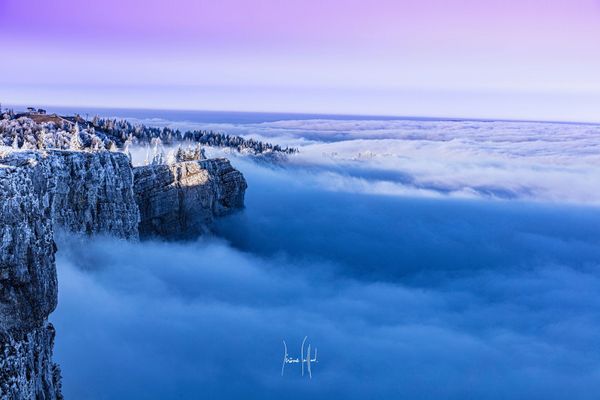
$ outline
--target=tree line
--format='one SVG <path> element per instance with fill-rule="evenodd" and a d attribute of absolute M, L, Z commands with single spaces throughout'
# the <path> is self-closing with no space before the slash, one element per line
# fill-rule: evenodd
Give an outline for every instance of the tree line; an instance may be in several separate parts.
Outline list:
<path fill-rule="evenodd" d="M 14 148 L 35 149 L 51 148 L 81 150 L 127 150 L 128 146 L 135 145 L 154 145 L 159 142 L 165 145 L 173 145 L 191 143 L 214 147 L 229 148 L 239 152 L 257 155 L 274 154 L 293 154 L 299 151 L 295 148 L 282 146 L 249 138 L 221 133 L 210 130 L 196 130 L 182 131 L 168 127 L 152 127 L 122 119 L 113 119 L 101 118 L 97 116 L 90 120 L 85 119 L 78 115 L 65 117 L 54 115 L 33 116 L 26 113 L 16 114 L 11 110 L 0 114 L 0 144 Z"/>

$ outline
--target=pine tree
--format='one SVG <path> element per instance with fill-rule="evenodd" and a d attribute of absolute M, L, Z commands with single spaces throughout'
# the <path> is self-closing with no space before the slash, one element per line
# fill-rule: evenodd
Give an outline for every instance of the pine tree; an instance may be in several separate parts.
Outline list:
<path fill-rule="evenodd" d="M 69 149 L 79 151 L 84 149 L 84 146 L 81 140 L 80 136 L 80 132 L 78 123 L 75 123 L 69 145 Z"/>

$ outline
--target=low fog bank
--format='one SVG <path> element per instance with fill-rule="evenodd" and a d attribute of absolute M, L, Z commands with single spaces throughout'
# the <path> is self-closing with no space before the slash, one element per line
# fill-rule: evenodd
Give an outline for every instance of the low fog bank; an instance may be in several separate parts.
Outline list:
<path fill-rule="evenodd" d="M 104 240 L 88 245 L 62 243 L 59 270 L 61 282 L 60 305 L 52 320 L 58 328 L 56 358 L 62 364 L 66 396 L 73 398 L 240 398 L 300 397 L 331 398 L 462 398 L 466 397 L 485 398 L 592 398 L 600 387 L 598 376 L 600 361 L 597 308 L 600 280 L 595 269 L 580 270 L 566 266 L 548 265 L 516 271 L 476 272 L 449 282 L 434 290 L 397 284 L 334 278 L 319 272 L 319 264 L 288 264 L 282 259 L 265 259 L 235 251 L 223 243 L 209 242 L 181 245 L 158 243 L 134 244 Z M 309 382 L 300 378 L 298 368 L 288 366 L 285 378 L 279 376 L 282 353 L 281 339 L 286 339 L 294 355 L 305 333 L 319 349 L 320 363 L 314 367 L 315 378 Z"/>
<path fill-rule="evenodd" d="M 207 237 L 191 243 L 127 242 L 102 237 L 91 241 L 64 236 L 58 242 L 59 306 L 51 318 L 57 328 L 56 359 L 62 366 L 66 398 L 273 398 L 360 399 L 423 398 L 534 399 L 593 398 L 600 388 L 600 318 L 598 314 L 600 286 L 600 216 L 595 208 L 533 204 L 523 202 L 409 198 L 331 189 L 323 171 L 260 165 L 235 157 L 233 161 L 249 182 L 246 211 L 222 221 L 218 228 L 221 239 Z M 288 366 L 284 377 L 279 376 L 285 338 L 294 357 L 305 334 L 320 351 L 312 382 L 301 378 L 299 367 Z"/>
<path fill-rule="evenodd" d="M 519 201 L 412 197 L 408 196 L 384 196 L 332 189 L 336 176 L 328 181 L 318 172 L 293 168 L 269 167 L 234 158 L 234 165 L 244 172 L 249 182 L 245 211 L 220 221 L 218 233 L 239 249 L 269 257 L 280 253 L 304 259 L 322 261 L 338 266 L 339 273 L 384 280 L 412 280 L 424 273 L 423 284 L 432 284 L 432 277 L 462 273 L 472 274 L 473 270 L 519 268 L 535 263 L 564 263 L 580 267 L 596 263 L 600 258 L 600 215 L 597 207 Z"/>

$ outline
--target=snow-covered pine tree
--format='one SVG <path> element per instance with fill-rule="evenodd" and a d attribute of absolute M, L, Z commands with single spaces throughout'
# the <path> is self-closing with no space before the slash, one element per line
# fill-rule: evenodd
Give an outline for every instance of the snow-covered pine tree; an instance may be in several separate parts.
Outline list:
<path fill-rule="evenodd" d="M 80 137 L 80 131 L 78 123 L 76 122 L 72 131 L 72 135 L 69 144 L 69 149 L 79 151 L 84 149 L 84 145 Z"/>

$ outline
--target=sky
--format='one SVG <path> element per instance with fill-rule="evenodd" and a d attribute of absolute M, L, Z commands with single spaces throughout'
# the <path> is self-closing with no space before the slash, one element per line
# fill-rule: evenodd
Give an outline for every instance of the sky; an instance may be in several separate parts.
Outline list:
<path fill-rule="evenodd" d="M 300 1 L 250 0 L 199 1 L 191 0 L 107 0 L 100 2 L 68 0 L 1 0 L 0 5 L 0 32 L 6 56 L 0 66 L 0 98 L 4 103 L 186 109 L 400 115 L 599 121 L 597 111 L 600 105 L 600 54 L 597 50 L 600 37 L 600 0 L 492 0 L 483 2 L 471 0 L 373 1 L 342 0 Z"/>

